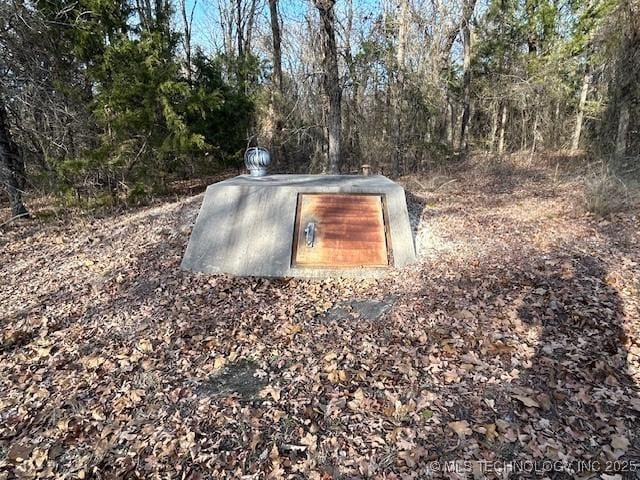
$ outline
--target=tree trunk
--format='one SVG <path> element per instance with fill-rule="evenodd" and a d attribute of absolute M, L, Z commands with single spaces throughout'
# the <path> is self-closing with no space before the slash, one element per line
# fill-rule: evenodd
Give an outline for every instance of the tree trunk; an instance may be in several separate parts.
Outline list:
<path fill-rule="evenodd" d="M 269 0 L 269 5 L 271 26 L 273 51 L 274 72 L 275 82 L 278 90 L 282 95 L 283 91 L 283 79 L 282 66 L 281 43 L 281 32 L 278 11 L 278 0 Z"/>
<path fill-rule="evenodd" d="M 577 112 L 575 126 L 573 135 L 572 140 L 572 150 L 576 151 L 579 147 L 585 107 L 591 78 L 590 73 L 587 66 L 583 79 L 580 98 Z"/>
<path fill-rule="evenodd" d="M 521 147 L 520 147 L 523 151 L 527 149 L 527 131 L 528 133 L 527 125 L 527 121 L 526 110 L 522 110 L 521 117 Z"/>
<path fill-rule="evenodd" d="M 453 147 L 453 127 L 454 113 L 452 104 L 449 98 L 446 99 L 445 111 L 443 112 L 444 116 L 444 126 L 446 142 L 448 147 L 452 149 Z"/>
<path fill-rule="evenodd" d="M 279 17 L 278 12 L 278 0 L 269 0 L 269 6 L 272 37 L 272 50 L 274 70 L 273 73 L 273 87 L 271 91 L 271 109 L 273 116 L 273 122 L 271 134 L 271 146 L 274 159 L 274 166 L 278 166 L 284 162 L 286 156 L 285 151 L 282 132 L 284 127 L 283 116 L 283 101 L 284 93 L 281 48 L 281 34 Z"/>
<path fill-rule="evenodd" d="M 393 114 L 395 123 L 393 126 L 393 172 L 396 176 L 401 174 L 401 163 L 403 159 L 403 108 L 404 100 L 405 56 L 408 32 L 409 12 L 409 0 L 400 0 L 400 15 L 398 21 L 398 45 L 396 53 L 396 77 L 393 83 Z"/>
<path fill-rule="evenodd" d="M 353 111 L 352 122 L 353 120 L 352 141 L 352 148 L 353 154 L 358 163 L 362 163 L 362 156 L 360 142 L 360 129 L 359 125 L 360 119 L 359 88 L 359 84 L 355 83 L 352 90 L 353 92 L 352 97 Z"/>
<path fill-rule="evenodd" d="M 537 143 L 539 135 L 538 131 L 539 117 L 537 113 L 534 113 L 533 136 L 532 140 L 532 144 L 530 152 L 530 156 L 531 156 L 535 153 L 537 145 Z"/>
<path fill-rule="evenodd" d="M 140 23 L 143 29 L 147 31 L 151 31 L 152 25 L 153 17 L 151 4 L 149 0 L 136 0 L 136 7 Z"/>
<path fill-rule="evenodd" d="M 245 41 L 244 34 L 243 17 L 242 0 L 236 0 L 236 18 L 235 16 L 236 24 L 236 39 L 237 55 L 240 62 L 244 57 L 244 45 Z"/>
<path fill-rule="evenodd" d="M 501 107 L 501 111 L 499 125 L 499 134 L 498 147 L 497 151 L 498 155 L 502 155 L 504 148 L 504 143 L 505 133 L 507 114 L 507 108 L 506 103 L 503 103 Z"/>
<path fill-rule="evenodd" d="M 615 148 L 615 157 L 620 158 L 628 155 L 627 148 L 628 134 L 630 122 L 630 107 L 636 106 L 639 100 L 637 87 L 640 82 L 640 68 L 638 54 L 640 50 L 640 4 L 633 0 L 621 1 L 622 11 L 629 23 L 623 41 L 622 50 L 618 61 L 617 76 L 617 87 L 618 121 Z"/>
<path fill-rule="evenodd" d="M 187 73 L 187 77 L 190 83 L 192 79 L 192 28 L 195 9 L 197 4 L 197 0 L 194 1 L 190 14 L 189 16 L 187 13 L 187 8 L 186 4 L 187 0 L 181 0 L 181 11 L 184 30 L 182 39 L 185 52 Z"/>
<path fill-rule="evenodd" d="M 403 69 L 405 62 L 405 55 L 407 40 L 409 17 L 409 0 L 400 0 L 400 15 L 398 23 L 398 46 L 396 59 L 397 61 L 397 66 L 399 70 Z"/>
<path fill-rule="evenodd" d="M 246 3 L 242 0 L 236 0 L 233 7 L 234 11 L 232 17 L 234 19 L 238 65 L 238 80 L 244 92 L 248 92 L 248 82 L 246 66 L 246 59 L 251 56 L 252 46 L 252 39 L 256 13 L 257 5 L 257 0 L 248 0 Z"/>
<path fill-rule="evenodd" d="M 625 156 L 626 152 L 627 133 L 628 129 L 630 116 L 629 111 L 628 104 L 623 101 L 620 107 L 618 121 L 618 125 L 615 148 L 615 156 L 619 158 Z"/>
<path fill-rule="evenodd" d="M 345 101 L 346 111 L 346 135 L 343 135 L 343 144 L 346 137 L 349 147 L 349 164 L 347 170 L 348 172 L 354 166 L 358 171 L 362 163 L 361 159 L 359 137 L 359 86 L 363 79 L 359 78 L 351 52 L 353 28 L 353 0 L 348 0 L 346 8 L 347 10 L 344 34 L 344 52 L 345 62 L 352 80 L 351 91 L 351 96 Z M 345 161 L 343 159 L 343 171 Z"/>
<path fill-rule="evenodd" d="M 315 5 L 319 12 L 320 18 L 320 32 L 323 55 L 323 82 L 324 92 L 328 100 L 327 124 L 328 136 L 328 172 L 332 174 L 339 174 L 341 163 L 341 103 L 342 91 L 339 81 L 338 62 L 335 29 L 334 4 L 336 0 L 314 0 Z"/>
<path fill-rule="evenodd" d="M 22 198 L 22 194 L 26 183 L 24 163 L 12 138 L 9 127 L 6 108 L 2 98 L 0 98 L 0 181 L 4 186 L 9 196 L 11 211 L 13 217 L 29 217 L 28 212 L 23 203 Z"/>
<path fill-rule="evenodd" d="M 489 140 L 489 150 L 492 154 L 494 150 L 496 134 L 498 129 L 498 116 L 499 108 L 498 104 L 494 104 L 493 109 L 491 129 Z"/>
<path fill-rule="evenodd" d="M 245 43 L 243 51 L 246 57 L 250 57 L 252 50 L 252 44 L 255 24 L 255 20 L 257 11 L 257 0 L 251 0 L 248 6 L 248 11 L 244 12 L 245 19 L 244 24 L 245 32 Z"/>
<path fill-rule="evenodd" d="M 561 128 L 560 121 L 560 102 L 561 101 L 557 100 L 555 105 L 555 109 L 553 127 L 553 132 L 552 136 L 553 142 L 553 147 L 558 148 L 559 141 Z"/>
<path fill-rule="evenodd" d="M 459 148 L 462 153 L 466 152 L 468 148 L 467 135 L 468 126 L 470 115 L 470 97 L 471 75 L 471 35 L 470 20 L 475 4 L 475 0 L 465 0 L 464 5 L 464 10 L 462 26 L 463 48 L 463 111 L 462 115 Z"/>

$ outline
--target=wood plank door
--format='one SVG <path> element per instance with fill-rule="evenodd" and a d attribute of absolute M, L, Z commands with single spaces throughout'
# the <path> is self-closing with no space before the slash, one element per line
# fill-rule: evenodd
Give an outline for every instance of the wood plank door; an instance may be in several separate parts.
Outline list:
<path fill-rule="evenodd" d="M 365 194 L 304 194 L 299 194 L 293 248 L 293 266 L 302 267 L 350 268 L 365 267 L 383 267 L 389 265 L 389 259 L 382 196 Z"/>

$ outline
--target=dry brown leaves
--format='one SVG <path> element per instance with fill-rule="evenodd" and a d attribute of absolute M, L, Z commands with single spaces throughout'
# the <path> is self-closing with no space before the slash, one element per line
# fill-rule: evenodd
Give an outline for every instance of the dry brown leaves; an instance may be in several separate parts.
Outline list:
<path fill-rule="evenodd" d="M 477 469 L 455 474 L 434 470 L 434 462 L 546 460 L 563 461 L 640 462 L 639 270 L 638 219 L 630 214 L 597 222 L 572 206 L 573 191 L 552 186 L 542 173 L 524 172 L 506 180 L 489 176 L 461 178 L 434 192 L 414 192 L 410 205 L 423 258 L 419 264 L 380 281 L 336 280 L 321 281 L 246 279 L 198 276 L 177 269 L 201 196 L 105 218 L 13 225 L 0 236 L 3 281 L 0 287 L 0 478 L 356 478 L 461 478 L 478 473 Z M 600 478 L 628 478 L 625 472 L 608 470 Z"/>

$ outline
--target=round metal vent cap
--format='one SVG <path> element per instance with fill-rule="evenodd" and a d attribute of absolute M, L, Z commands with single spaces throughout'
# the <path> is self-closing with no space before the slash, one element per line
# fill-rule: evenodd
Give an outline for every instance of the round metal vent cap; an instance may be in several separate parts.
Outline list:
<path fill-rule="evenodd" d="M 258 177 L 267 176 L 267 168 L 271 161 L 270 153 L 267 149 L 260 147 L 251 147 L 246 150 L 244 158 L 245 165 L 251 176 Z"/>

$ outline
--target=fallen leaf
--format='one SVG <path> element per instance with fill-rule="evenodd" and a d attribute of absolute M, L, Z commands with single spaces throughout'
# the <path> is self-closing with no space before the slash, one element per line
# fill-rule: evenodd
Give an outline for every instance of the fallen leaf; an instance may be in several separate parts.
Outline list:
<path fill-rule="evenodd" d="M 301 332 L 302 330 L 302 326 L 298 324 L 286 324 L 282 329 L 282 330 L 285 335 L 293 336 Z"/>
<path fill-rule="evenodd" d="M 33 452 L 31 457 L 34 463 L 37 468 L 42 468 L 48 457 L 48 449 L 38 448 L 34 448 Z"/>
<path fill-rule="evenodd" d="M 491 442 L 495 440 L 499 436 L 496 430 L 496 425 L 494 424 L 486 424 L 484 425 L 485 431 L 484 435 L 488 438 L 486 439 Z"/>
<path fill-rule="evenodd" d="M 153 346 L 151 342 L 147 339 L 140 339 L 137 344 L 137 348 L 140 352 L 145 353 L 149 353 L 153 352 Z"/>
<path fill-rule="evenodd" d="M 628 448 L 630 444 L 629 440 L 624 436 L 622 435 L 615 435 L 611 437 L 611 441 L 610 443 L 614 450 L 617 450 L 625 452 Z"/>
<path fill-rule="evenodd" d="M 358 388 L 353 394 L 354 399 L 360 402 L 363 400 L 364 400 L 365 396 L 363 390 L 360 388 Z"/>
<path fill-rule="evenodd" d="M 281 396 L 281 389 L 269 385 L 261 390 L 260 395 L 263 399 L 270 395 L 273 399 L 276 402 L 280 400 Z"/>
<path fill-rule="evenodd" d="M 93 418 L 98 421 L 104 421 L 106 418 L 103 412 L 100 408 L 96 408 L 91 411 L 92 418 Z"/>
<path fill-rule="evenodd" d="M 334 352 L 329 352 L 329 353 L 325 355 L 323 359 L 327 362 L 329 362 L 337 358 L 337 354 Z"/>
<path fill-rule="evenodd" d="M 90 369 L 96 369 L 105 362 L 105 358 L 98 356 L 92 356 L 87 358 L 84 362 L 85 366 Z"/>
<path fill-rule="evenodd" d="M 56 425 L 59 430 L 64 433 L 68 431 L 69 430 L 69 426 L 71 419 L 69 418 L 63 418 L 58 421 Z"/>
<path fill-rule="evenodd" d="M 36 353 L 38 358 L 44 358 L 50 355 L 51 349 L 52 351 L 52 346 L 49 346 L 45 347 L 36 347 L 35 350 Z"/>
<path fill-rule="evenodd" d="M 226 362 L 226 360 L 224 357 L 220 356 L 219 356 L 215 358 L 213 368 L 217 370 L 225 366 Z"/>
<path fill-rule="evenodd" d="M 449 428 L 455 432 L 461 439 L 468 435 L 472 435 L 472 431 L 467 421 L 461 420 L 463 421 L 458 421 L 448 423 Z"/>
<path fill-rule="evenodd" d="M 540 408 L 540 405 L 534 398 L 522 395 L 514 395 L 513 397 L 521 402 L 527 407 Z"/>
<path fill-rule="evenodd" d="M 317 436 L 310 433 L 308 433 L 301 439 L 300 443 L 305 446 L 309 447 L 309 451 L 312 452 L 316 451 L 317 447 Z"/>

